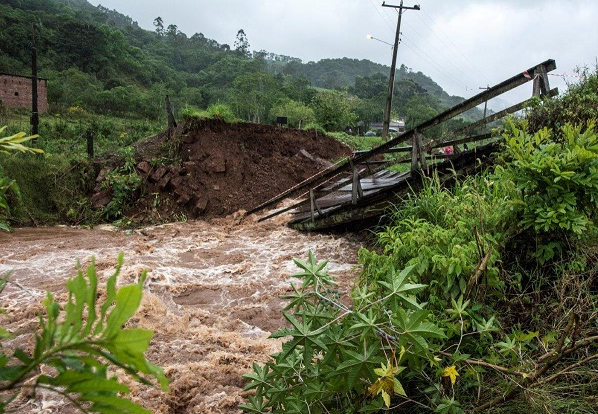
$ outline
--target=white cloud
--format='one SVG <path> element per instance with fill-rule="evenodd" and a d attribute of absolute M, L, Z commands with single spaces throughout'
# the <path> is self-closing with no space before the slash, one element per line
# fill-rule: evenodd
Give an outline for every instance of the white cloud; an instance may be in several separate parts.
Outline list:
<path fill-rule="evenodd" d="M 521 1 L 517 0 L 418 0 L 404 5 L 421 4 L 421 11 L 406 11 L 403 17 L 403 41 L 399 47 L 399 63 L 429 75 L 451 94 L 470 96 L 479 92 L 479 87 L 495 84 L 549 58 L 557 60 L 557 73 L 571 75 L 578 64 L 594 67 L 598 53 L 598 31 L 595 27 L 598 16 L 598 2 L 587 0 L 560 1 L 552 0 Z M 252 50 L 262 50 L 298 57 L 305 61 L 345 57 L 370 60 L 390 65 L 391 54 L 388 45 L 366 40 L 365 35 L 369 34 L 389 42 L 393 41 L 397 16 L 394 10 L 382 7 L 379 0 L 198 0 L 91 0 L 95 6 L 99 3 L 128 15 L 146 29 L 153 30 L 152 21 L 160 15 L 166 25 L 174 24 L 189 36 L 198 32 L 221 43 L 233 44 L 238 30 L 244 29 Z M 531 94 L 531 86 L 524 86 L 515 95 L 515 99 L 523 99 Z M 561 78 L 552 76 L 553 84 L 563 89 L 566 85 Z"/>

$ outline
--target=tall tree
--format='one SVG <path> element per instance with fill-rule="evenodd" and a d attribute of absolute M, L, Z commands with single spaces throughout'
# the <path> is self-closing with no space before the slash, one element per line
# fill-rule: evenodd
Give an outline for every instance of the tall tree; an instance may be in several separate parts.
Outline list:
<path fill-rule="evenodd" d="M 305 125 L 315 122 L 316 118 L 313 110 L 305 104 L 286 98 L 281 100 L 275 105 L 272 108 L 270 112 L 270 118 L 275 119 L 278 117 L 287 117 L 288 126 L 299 128 Z"/>
<path fill-rule="evenodd" d="M 109 64 L 108 41 L 106 33 L 97 26 L 72 19 L 64 19 L 58 30 L 58 41 L 54 44 L 60 56 L 55 60 L 61 62 L 60 69 L 67 69 L 74 66 L 78 67 L 87 72 L 99 72 Z"/>
<path fill-rule="evenodd" d="M 250 122 L 264 122 L 266 117 L 270 112 L 272 107 L 281 95 L 280 88 L 280 84 L 273 77 L 262 72 L 244 74 L 236 78 L 230 91 L 230 101 L 236 113 L 236 115 Z"/>
<path fill-rule="evenodd" d="M 156 29 L 155 30 L 158 35 L 162 36 L 164 33 L 164 27 L 163 20 L 162 18 L 158 16 L 156 19 L 154 19 L 153 23 Z"/>
<path fill-rule="evenodd" d="M 356 103 L 354 97 L 353 98 L 347 94 L 336 91 L 319 92 L 314 98 L 310 105 L 314 111 L 318 123 L 327 131 L 342 131 L 349 127 L 353 127 L 356 121 L 357 117 L 354 111 L 354 107 Z"/>
<path fill-rule="evenodd" d="M 250 56 L 250 52 L 249 50 L 250 46 L 246 35 L 243 29 L 241 29 L 237 32 L 236 39 L 234 45 L 235 51 L 239 54 L 244 57 L 248 57 Z"/>
<path fill-rule="evenodd" d="M 369 76 L 357 76 L 355 79 L 354 86 L 349 88 L 349 92 L 363 99 L 371 99 L 375 97 L 379 97 L 381 95 L 386 96 L 388 88 L 388 76 L 380 73 L 376 73 Z"/>
<path fill-rule="evenodd" d="M 179 33 L 178 26 L 174 24 L 169 24 L 166 30 L 166 35 L 171 38 L 176 38 Z"/>

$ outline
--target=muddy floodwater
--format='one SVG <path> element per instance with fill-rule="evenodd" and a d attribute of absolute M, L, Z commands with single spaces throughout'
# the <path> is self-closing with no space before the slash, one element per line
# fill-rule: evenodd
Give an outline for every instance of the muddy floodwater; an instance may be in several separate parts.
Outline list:
<path fill-rule="evenodd" d="M 3 326 L 11 331 L 14 338 L 2 344 L 6 348 L 18 346 L 31 349 L 37 316 L 44 311 L 40 303 L 48 290 L 65 300 L 65 281 L 76 274 L 78 261 L 85 269 L 94 256 L 101 282 L 113 273 L 118 253 L 123 252 L 125 261 L 119 280 L 120 285 L 135 282 L 144 269 L 148 274 L 142 306 L 131 323 L 156 332 L 148 354 L 150 361 L 163 367 L 171 381 L 169 393 L 133 383 L 131 398 L 154 413 L 240 413 L 237 406 L 244 398 L 242 374 L 249 372 L 253 362 L 266 362 L 270 354 L 278 350 L 281 343 L 267 338 L 271 332 L 285 324 L 281 312 L 285 302 L 279 297 L 290 291 L 291 275 L 297 271 L 292 258 L 306 259 L 309 249 L 321 260 L 329 260 L 329 272 L 338 276 L 339 289 L 348 294 L 357 274 L 357 252 L 361 244 L 360 237 L 300 233 L 285 227 L 283 220 L 258 223 L 254 220 L 230 217 L 209 222 L 197 221 L 126 230 L 105 226 L 88 229 L 61 227 L 16 229 L 12 234 L 0 233 L 0 274 L 11 272 L 10 282 L 0 298 L 0 306 L 7 311 L 1 317 Z M 75 409 L 55 395 L 42 392 L 33 397 L 25 394 L 19 396 L 14 406 L 19 413 L 75 413 Z"/>

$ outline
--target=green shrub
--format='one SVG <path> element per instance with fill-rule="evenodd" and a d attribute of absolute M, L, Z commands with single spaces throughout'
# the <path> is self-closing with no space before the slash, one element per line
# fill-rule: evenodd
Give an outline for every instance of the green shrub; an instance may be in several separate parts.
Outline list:
<path fill-rule="evenodd" d="M 592 122 L 594 123 L 598 122 L 598 65 L 593 72 L 586 68 L 582 68 L 577 71 L 580 78 L 579 82 L 570 86 L 565 94 L 556 98 L 542 101 L 538 99 L 530 106 L 527 118 L 530 133 L 534 133 L 539 131 L 544 128 L 548 128 L 553 130 L 555 138 L 560 139 L 561 128 L 568 123 L 575 125 L 580 125 L 584 127 Z"/>
<path fill-rule="evenodd" d="M 215 104 L 207 107 L 207 112 L 210 117 L 217 118 L 229 123 L 232 123 L 237 121 L 233 111 L 228 105 L 224 104 Z"/>
<path fill-rule="evenodd" d="M 186 105 L 181 111 L 181 116 L 184 118 L 200 118 L 207 117 L 207 111 L 203 111 L 200 109 L 194 106 L 190 105 Z"/>
<path fill-rule="evenodd" d="M 2 165 L 0 165 L 0 231 L 9 231 L 8 216 L 10 214 L 9 197 L 21 200 L 21 192 L 15 180 L 4 176 Z M 24 144 L 36 138 L 37 135 L 31 136 L 27 136 L 23 131 L 12 135 L 0 138 L 0 152 L 8 156 L 12 152 L 17 152 L 33 154 L 44 152 L 40 149 L 27 147 Z M 0 128 L 0 137 L 8 127 L 4 126 Z"/>
<path fill-rule="evenodd" d="M 202 110 L 196 107 L 188 105 L 184 107 L 181 113 L 182 117 L 197 118 L 215 118 L 223 120 L 228 123 L 232 123 L 237 121 L 235 117 L 233 112 L 228 105 L 224 104 L 217 104 L 209 106 L 206 110 Z"/>
<path fill-rule="evenodd" d="M 272 338 L 287 338 L 282 347 L 282 351 L 272 356 L 274 360 L 262 366 L 254 363 L 253 372 L 244 376 L 248 381 L 245 390 L 255 390 L 248 403 L 239 406 L 248 412 L 260 413 L 273 412 L 298 413 L 361 412 L 377 412 L 398 402 L 412 402 L 417 390 L 409 385 L 422 380 L 430 372 L 438 380 L 442 374 L 436 370 L 440 366 L 434 356 L 438 341 L 445 335 L 430 319 L 430 314 L 414 296 L 425 287 L 410 282 L 411 267 L 399 272 L 387 272 L 380 282 L 381 294 L 375 297 L 365 290 L 357 289 L 353 295 L 353 307 L 345 306 L 334 289 L 335 283 L 327 271 L 325 262 L 318 262 L 310 252 L 308 261 L 294 260 L 301 271 L 293 276 L 302 280 L 301 286 L 292 286 L 293 292 L 285 297 L 290 301 L 283 313 L 291 326 L 273 333 Z"/>
<path fill-rule="evenodd" d="M 514 190 L 508 205 L 517 215 L 519 225 L 526 230 L 532 230 L 540 245 L 538 259 L 544 261 L 552 258 L 556 252 L 568 248 L 571 241 L 578 240 L 595 232 L 596 209 L 598 205 L 598 137 L 592 122 L 582 133 L 582 126 L 564 125 L 560 130 L 559 139 L 555 140 L 556 133 L 546 128 L 531 135 L 513 123 L 509 123 L 505 139 L 505 157 L 510 163 L 496 168 L 496 178 L 513 184 Z"/>
<path fill-rule="evenodd" d="M 497 262 L 509 228 L 510 212 L 505 201 L 506 189 L 498 182 L 491 181 L 486 174 L 480 177 L 470 177 L 450 188 L 443 188 L 437 176 L 424 180 L 423 188 L 415 195 L 411 195 L 390 213 L 390 224 L 378 233 L 380 252 L 361 250 L 361 258 L 365 266 L 363 278 L 369 278 L 370 269 L 392 266 L 400 269 L 414 264 L 418 282 L 429 285 L 428 290 L 431 306 L 442 308 L 446 302 L 465 294 L 470 277 L 485 256 L 489 255 L 486 264 L 486 293 L 501 294 L 503 283 L 499 277 Z"/>
<path fill-rule="evenodd" d="M 102 184 L 102 188 L 106 189 L 110 189 L 112 198 L 110 202 L 103 208 L 102 215 L 105 219 L 112 220 L 120 219 L 135 198 L 135 194 L 141 189 L 142 180 L 135 167 L 134 151 L 132 147 L 128 147 L 121 150 L 120 154 L 124 159 L 123 165 L 115 168 L 106 174 L 105 179 Z"/>
<path fill-rule="evenodd" d="M 153 336 L 153 331 L 137 328 L 124 328 L 125 324 L 136 312 L 141 300 L 146 273 L 142 274 L 137 284 L 116 288 L 116 280 L 122 266 L 122 255 L 119 255 L 116 271 L 107 281 L 105 299 L 99 302 L 98 281 L 94 261 L 85 272 L 80 269 L 77 276 L 67 282 L 68 300 L 64 306 L 57 302 L 52 294 L 48 293 L 44 302 L 46 317 L 40 317 L 39 331 L 35 336 L 35 345 L 31 354 L 19 348 L 7 353 L 4 347 L 0 352 L 0 414 L 10 409 L 10 404 L 22 389 L 45 389 L 64 396 L 83 412 L 138 414 L 151 413 L 138 405 L 122 397 L 130 392 L 130 387 L 122 383 L 108 368 L 120 369 L 131 378 L 145 384 L 151 384 L 148 378 L 156 379 L 164 391 L 168 390 L 168 381 L 161 368 L 148 362 L 144 355 Z M 7 331 L 0 327 L 0 340 L 11 337 Z M 42 365 L 53 368 L 47 373 L 38 373 Z M 6 276 L 0 283 L 0 293 L 7 280 Z"/>
<path fill-rule="evenodd" d="M 11 179 L 4 176 L 2 169 L 0 165 L 0 231 L 10 231 L 10 227 L 8 223 L 8 217 L 10 213 L 9 199 L 11 196 L 20 199 L 20 191 L 16 181 Z"/>
<path fill-rule="evenodd" d="M 15 201 L 11 207 L 11 219 L 20 224 L 53 224 L 61 222 L 75 224 L 95 222 L 95 216 L 90 208 L 89 195 L 95 185 L 95 174 L 92 166 L 86 158 L 71 157 L 66 155 L 48 154 L 37 156 L 15 154 L 10 156 L 0 156 L 0 163 L 11 175 L 19 185 L 21 196 L 20 202 Z"/>

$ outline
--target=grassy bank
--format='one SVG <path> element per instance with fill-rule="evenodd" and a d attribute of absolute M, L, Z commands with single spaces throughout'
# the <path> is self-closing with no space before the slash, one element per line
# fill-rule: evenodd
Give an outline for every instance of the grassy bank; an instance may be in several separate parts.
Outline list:
<path fill-rule="evenodd" d="M 325 265 L 310 254 L 307 261 L 296 260 L 301 286 L 294 286 L 284 315 L 291 325 L 271 335 L 284 340 L 281 352 L 272 355 L 272 360 L 244 376 L 253 393 L 242 407 L 248 412 L 329 413 L 378 412 L 458 414 L 475 412 L 514 413 L 595 413 L 598 402 L 598 171 L 597 93 L 598 72 L 590 74 L 557 100 L 533 103 L 528 119 L 512 120 L 504 130 L 505 143 L 494 168 L 444 189 L 437 178 L 426 178 L 423 190 L 400 201 L 388 214 L 388 225 L 376 231 L 376 247 L 360 251 L 361 272 L 350 298 L 340 299 Z"/>
<path fill-rule="evenodd" d="M 16 182 L 20 190 L 21 199 L 14 194 L 8 197 L 11 212 L 8 220 L 15 226 L 58 224 L 62 223 L 91 225 L 102 219 L 97 212 L 91 209 L 90 197 L 96 184 L 95 180 L 103 160 L 114 156 L 139 140 L 158 133 L 162 127 L 159 121 L 140 119 L 125 119 L 93 115 L 78 107 L 69 108 L 64 114 L 42 114 L 40 122 L 39 137 L 28 145 L 44 150 L 44 154 L 23 154 L 18 151 L 0 155 L 0 166 L 3 176 Z M 4 111 L 2 117 L 3 125 L 6 125 L 5 135 L 31 130 L 27 110 Z M 93 158 L 88 155 L 88 135 L 93 138 Z"/>

